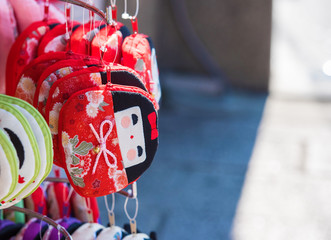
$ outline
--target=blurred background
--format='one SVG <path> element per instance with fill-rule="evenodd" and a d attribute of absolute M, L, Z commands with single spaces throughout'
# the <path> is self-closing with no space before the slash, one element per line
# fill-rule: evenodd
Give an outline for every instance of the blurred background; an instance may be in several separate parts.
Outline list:
<path fill-rule="evenodd" d="M 208 0 L 204 1 L 186 0 L 140 0 L 138 19 L 140 32 L 152 37 L 157 53 L 162 89 L 162 101 L 159 116 L 160 145 L 152 166 L 138 181 L 139 212 L 137 220 L 138 228 L 144 232 L 156 231 L 159 240 L 179 239 L 184 240 L 200 239 L 269 240 L 308 240 L 331 239 L 331 208 L 329 202 L 331 198 L 331 151 L 331 103 L 331 32 L 329 11 L 331 2 L 327 0 L 251 0 L 247 1 L 231 0 Z M 116 223 L 120 226 L 128 222 L 123 210 L 124 197 L 116 194 Z M 128 11 L 134 13 L 135 1 L 129 0 Z M 103 10 L 106 1 L 98 0 L 96 5 Z M 123 10 L 123 1 L 117 1 L 119 15 Z M 101 220 L 107 225 L 107 215 L 105 210 Z M 99 204 L 104 211 L 103 198 Z M 122 20 L 128 27 L 130 21 Z"/>

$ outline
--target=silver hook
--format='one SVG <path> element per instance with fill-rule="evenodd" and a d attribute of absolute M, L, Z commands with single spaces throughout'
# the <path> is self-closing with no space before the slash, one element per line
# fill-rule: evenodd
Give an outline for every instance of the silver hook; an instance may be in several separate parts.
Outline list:
<path fill-rule="evenodd" d="M 136 0 L 136 9 L 135 14 L 134 16 L 130 16 L 128 12 L 127 11 L 127 0 L 124 0 L 124 13 L 122 14 L 122 18 L 125 19 L 135 19 L 137 17 L 139 10 L 139 0 Z"/>

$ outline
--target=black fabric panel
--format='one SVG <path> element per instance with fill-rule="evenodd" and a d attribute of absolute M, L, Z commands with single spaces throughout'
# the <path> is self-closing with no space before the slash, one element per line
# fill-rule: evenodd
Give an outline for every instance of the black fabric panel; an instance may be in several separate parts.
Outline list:
<path fill-rule="evenodd" d="M 129 29 L 124 25 L 118 30 L 122 33 L 123 38 L 123 42 L 125 38 L 131 35 L 131 33 Z"/>
<path fill-rule="evenodd" d="M 51 31 L 53 28 L 54 28 L 58 25 L 60 24 L 58 23 L 55 23 L 48 25 Z"/>
<path fill-rule="evenodd" d="M 23 165 L 25 160 L 25 153 L 24 148 L 21 141 L 20 140 L 14 132 L 7 128 L 4 128 L 4 129 L 7 133 L 9 135 L 10 139 L 14 146 L 16 150 L 19 161 L 19 168 L 20 170 Z"/>
<path fill-rule="evenodd" d="M 158 146 L 158 138 L 151 140 L 151 133 L 152 129 L 148 119 L 148 115 L 154 112 L 157 114 L 152 102 L 144 96 L 140 94 L 131 92 L 126 92 L 114 91 L 112 93 L 114 105 L 114 111 L 115 113 L 135 106 L 139 106 L 141 111 L 143 124 L 145 142 L 146 156 L 146 160 L 139 164 L 125 169 L 127 174 L 129 183 L 130 183 L 136 180 L 142 175 L 144 171 L 148 169 L 152 162 Z M 156 120 L 156 124 L 158 124 L 158 120 Z"/>
<path fill-rule="evenodd" d="M 77 28 L 81 26 L 81 24 L 79 24 L 75 25 L 72 29 L 72 32 L 74 32 Z"/>
<path fill-rule="evenodd" d="M 10 225 L 4 228 L 0 231 L 0 239 L 3 240 L 8 240 L 12 237 L 17 235 L 20 230 L 21 230 L 24 225 L 25 224 L 19 223 L 11 225 Z"/>
<path fill-rule="evenodd" d="M 148 37 L 146 38 L 149 43 L 149 44 L 151 51 L 154 47 L 154 45 L 152 41 L 151 37 Z"/>
<path fill-rule="evenodd" d="M 116 84 L 128 86 L 132 86 L 137 87 L 147 92 L 147 90 L 145 86 L 139 78 L 130 72 L 122 70 L 118 71 L 112 71 L 111 74 L 111 83 Z M 107 82 L 107 73 L 105 72 L 101 72 L 102 82 L 104 84 L 108 83 Z"/>
<path fill-rule="evenodd" d="M 97 229 L 96 236 L 97 236 L 101 233 L 103 229 L 101 227 L 98 231 Z"/>

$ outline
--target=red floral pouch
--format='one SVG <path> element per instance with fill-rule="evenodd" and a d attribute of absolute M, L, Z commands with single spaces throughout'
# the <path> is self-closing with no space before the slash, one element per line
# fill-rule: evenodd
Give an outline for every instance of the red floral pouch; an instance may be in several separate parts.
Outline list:
<path fill-rule="evenodd" d="M 99 21 L 91 22 L 91 21 L 78 27 L 72 34 L 70 38 L 70 43 L 71 51 L 78 53 L 87 55 L 91 55 L 91 44 L 93 39 L 100 29 L 104 28 L 106 25 Z M 67 46 L 67 50 L 69 50 L 69 43 Z"/>
<path fill-rule="evenodd" d="M 133 34 L 124 40 L 122 47 L 122 57 L 121 64 L 131 68 L 138 72 L 142 79 L 148 90 L 153 96 L 159 103 L 161 96 L 161 91 L 159 78 L 159 74 L 156 57 L 156 52 L 151 40 L 149 37 L 143 34 Z"/>
<path fill-rule="evenodd" d="M 128 29 L 121 23 L 118 22 L 116 26 L 109 25 L 100 30 L 96 35 L 92 41 L 91 55 L 98 58 L 102 57 L 104 61 L 118 63 L 120 63 L 121 57 L 121 48 L 123 41 L 130 33 Z"/>
<path fill-rule="evenodd" d="M 72 95 L 63 106 L 59 118 L 59 136 L 61 159 L 69 181 L 78 193 L 83 196 L 104 196 L 119 191 L 138 179 L 141 175 L 150 165 L 154 157 L 158 143 L 158 137 L 156 103 L 146 92 L 138 88 L 111 84 L 107 84 L 95 88 L 83 90 Z"/>
<path fill-rule="evenodd" d="M 42 38 L 50 29 L 54 27 L 58 23 L 50 21 L 51 22 L 40 21 L 32 24 L 19 35 L 16 40 L 12 46 L 8 55 L 7 63 L 6 68 L 6 95 L 14 95 L 16 87 L 17 79 L 20 75 L 26 65 L 28 65 L 31 61 L 37 57 L 37 52 L 38 46 Z"/>
<path fill-rule="evenodd" d="M 73 72 L 81 70 L 88 67 L 88 65 L 96 65 L 101 61 L 96 59 L 90 58 L 84 59 L 75 59 L 63 60 L 56 63 L 44 70 L 38 81 L 36 91 L 34 97 L 33 105 L 41 112 L 44 117 L 46 104 L 50 89 L 54 82 L 61 78 L 62 78 Z"/>
<path fill-rule="evenodd" d="M 41 41 L 38 48 L 38 56 L 40 56 L 46 53 L 53 52 L 58 52 L 65 51 L 67 46 L 66 31 L 67 24 L 61 24 L 59 25 L 58 25 L 48 32 L 45 35 Z M 80 25 L 80 23 L 78 22 L 74 22 L 72 23 L 67 23 L 71 25 L 73 25 L 72 31 L 74 32 Z"/>
<path fill-rule="evenodd" d="M 45 54 L 33 60 L 30 64 L 25 67 L 17 81 L 14 93 L 16 97 L 20 98 L 32 104 L 34 99 L 34 96 L 39 78 L 46 68 L 52 65 L 61 60 L 70 59 L 82 59 L 86 56 L 71 53 L 61 52 L 57 52 L 55 53 L 51 53 Z"/>

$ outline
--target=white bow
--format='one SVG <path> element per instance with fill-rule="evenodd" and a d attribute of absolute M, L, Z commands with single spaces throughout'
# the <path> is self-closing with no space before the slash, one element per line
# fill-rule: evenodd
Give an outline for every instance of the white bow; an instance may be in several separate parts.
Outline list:
<path fill-rule="evenodd" d="M 105 161 L 109 168 L 113 168 L 116 167 L 117 163 L 117 159 L 115 155 L 107 149 L 106 144 L 107 139 L 111 132 L 113 128 L 113 123 L 109 120 L 105 120 L 101 123 L 100 128 L 100 132 L 99 136 L 98 134 L 91 123 L 89 125 L 96 138 L 100 144 L 100 151 L 97 156 L 93 168 L 92 174 L 94 174 L 96 170 L 96 168 L 98 164 L 99 159 L 102 153 L 103 153 Z M 110 124 L 109 125 L 109 129 L 104 137 L 103 132 L 103 128 L 106 123 Z M 114 164 L 112 164 L 109 162 L 107 154 L 111 156 L 114 160 Z"/>

